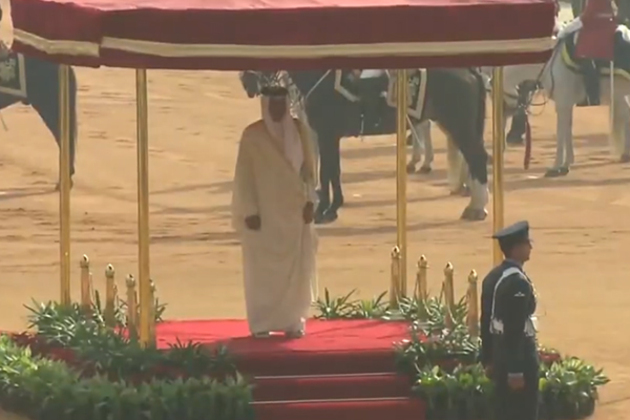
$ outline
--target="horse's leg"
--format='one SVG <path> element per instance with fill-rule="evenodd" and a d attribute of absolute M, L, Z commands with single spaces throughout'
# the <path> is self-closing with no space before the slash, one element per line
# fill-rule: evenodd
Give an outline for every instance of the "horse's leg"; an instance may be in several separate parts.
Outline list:
<path fill-rule="evenodd" d="M 504 111 L 503 116 L 503 132 L 506 133 L 507 131 L 508 122 L 510 119 L 510 117 L 507 112 Z M 502 150 L 504 154 L 508 144 L 509 133 L 503 141 L 503 148 Z M 511 119 L 512 126 L 510 130 L 510 133 L 514 128 L 514 116 L 512 116 L 512 121 Z"/>
<path fill-rule="evenodd" d="M 557 120 L 556 135 L 557 139 L 556 146 L 556 155 L 553 167 L 547 170 L 544 177 L 556 177 L 568 174 L 570 162 L 568 161 L 567 148 L 571 146 L 571 155 L 572 155 L 572 128 L 573 106 L 568 104 L 562 104 L 556 103 L 556 110 Z M 573 156 L 570 156 L 572 160 Z"/>
<path fill-rule="evenodd" d="M 614 95 L 613 124 L 611 151 L 614 157 L 623 163 L 630 161 L 630 148 L 627 129 L 630 118 L 630 111 L 624 94 L 618 94 Z"/>
<path fill-rule="evenodd" d="M 477 141 L 469 135 L 466 136 L 460 133 L 459 136 L 459 142 L 462 146 L 462 153 L 470 169 L 470 202 L 462 214 L 461 218 L 465 220 L 477 221 L 486 219 L 488 213 L 486 209 L 488 202 L 488 174 L 487 169 L 488 155 L 481 141 Z"/>
<path fill-rule="evenodd" d="M 430 120 L 426 120 L 421 124 L 420 131 L 421 135 L 424 140 L 424 146 L 425 154 L 423 163 L 420 169 L 420 173 L 427 174 L 432 171 L 432 165 L 434 158 L 434 151 L 432 142 L 431 129 L 431 124 Z"/>
<path fill-rule="evenodd" d="M 624 144 L 623 153 L 620 160 L 621 163 L 625 163 L 630 162 L 630 120 L 625 122 L 627 123 L 626 124 L 624 130 Z"/>
<path fill-rule="evenodd" d="M 555 163 L 545 174 L 546 177 L 554 177 L 567 175 L 574 160 L 574 155 L 572 137 L 573 111 L 574 106 L 588 97 L 583 77 L 575 73 L 568 68 L 559 54 L 554 53 L 542 80 L 543 86 L 555 104 L 557 120 L 556 135 L 557 139 Z"/>
<path fill-rule="evenodd" d="M 60 154 L 61 152 L 61 135 L 59 127 L 58 109 L 52 110 L 49 108 L 42 108 L 34 102 L 30 103 L 40 116 L 53 136 L 57 144 Z M 74 160 L 75 146 L 73 140 L 73 134 L 74 130 L 71 124 L 70 131 L 70 162 L 71 188 L 73 184 L 72 177 L 74 173 Z M 58 181 L 55 188 L 58 191 L 60 187 L 60 181 Z M 61 173 L 59 169 L 58 179 L 60 179 Z M 49 107 L 53 104 L 48 104 L 47 107 Z"/>
<path fill-rule="evenodd" d="M 621 163 L 625 163 L 630 162 L 630 109 L 626 109 L 627 118 L 624 124 L 624 142 L 623 153 L 620 160 Z M 626 106 L 629 104 L 625 103 L 621 106 Z"/>
<path fill-rule="evenodd" d="M 319 156 L 320 160 L 319 171 L 320 188 L 319 193 L 319 201 L 315 213 L 315 224 L 323 223 L 325 211 L 330 207 L 330 164 L 331 154 L 330 150 L 331 136 L 326 134 L 327 133 L 321 131 L 317 133 L 317 137 L 319 149 Z"/>
<path fill-rule="evenodd" d="M 488 162 L 489 158 L 484 143 L 484 133 L 486 109 L 486 90 L 482 79 L 477 75 L 477 89 L 470 91 L 466 102 L 468 106 L 461 111 L 461 124 L 458 124 L 452 134 L 454 142 L 458 145 L 468 167 L 470 175 L 470 201 L 468 206 L 461 215 L 464 220 L 485 220 L 488 213 L 486 209 L 488 202 Z"/>
<path fill-rule="evenodd" d="M 472 183 L 472 178 L 470 174 L 470 170 L 468 165 L 462 154 L 461 163 L 459 183 L 460 187 L 459 190 L 459 194 L 462 196 L 467 197 L 471 195 L 470 186 Z"/>
<path fill-rule="evenodd" d="M 331 155 L 330 164 L 330 180 L 332 188 L 332 201 L 330 206 L 324 213 L 324 217 L 323 221 L 328 223 L 335 221 L 338 217 L 337 210 L 343 206 L 344 200 L 341 182 L 341 170 L 340 147 L 341 138 L 337 136 L 334 136 L 331 149 L 330 150 Z"/>
<path fill-rule="evenodd" d="M 432 116 L 455 146 L 449 149 L 459 149 L 469 168 L 472 179 L 471 186 L 471 201 L 462 214 L 462 219 L 473 220 L 484 220 L 487 216 L 486 205 L 488 200 L 487 177 L 488 154 L 485 149 L 484 140 L 484 133 L 486 102 L 486 91 L 484 81 L 480 75 L 473 72 L 464 72 L 449 70 L 430 70 L 427 89 L 427 100 L 431 104 Z M 449 181 L 459 181 L 459 174 L 449 169 Z M 451 162 L 459 153 L 448 149 L 447 153 Z M 461 169 L 461 163 L 452 169 Z"/>
<path fill-rule="evenodd" d="M 453 195 L 462 195 L 465 187 L 466 180 L 469 172 L 462 155 L 459 150 L 457 144 L 454 143 L 454 139 L 449 135 L 447 135 L 447 176 L 450 194 Z"/>
<path fill-rule="evenodd" d="M 29 102 L 39 115 L 49 130 L 53 135 L 59 149 L 59 153 L 61 153 L 60 110 L 58 99 L 59 95 L 58 73 L 50 71 L 50 75 L 49 85 L 40 86 L 40 89 L 34 89 L 28 97 Z M 70 174 L 71 178 L 70 186 L 73 186 L 72 178 L 75 171 L 75 154 L 77 134 L 76 95 L 76 79 L 72 68 L 70 71 L 70 128 Z M 56 186 L 56 190 L 60 190 L 59 180 Z M 60 179 L 61 172 L 59 169 L 58 180 Z"/>
<path fill-rule="evenodd" d="M 621 163 L 625 163 L 630 162 L 630 96 L 624 95 L 619 106 L 621 106 L 625 111 L 625 119 L 623 125 L 623 139 L 624 143 L 623 146 L 623 150 L 620 161 Z"/>
<path fill-rule="evenodd" d="M 410 142 L 412 146 L 412 155 L 410 160 L 407 164 L 406 169 L 407 173 L 411 174 L 415 172 L 416 168 L 416 164 L 422 160 L 422 155 L 423 149 L 426 144 L 426 140 L 423 136 L 421 129 L 423 123 L 419 123 L 413 127 L 410 133 L 409 138 Z"/>
<path fill-rule="evenodd" d="M 504 133 L 505 133 L 507 129 L 508 121 L 510 121 L 511 115 L 512 114 L 508 113 L 504 108 L 503 119 L 503 127 Z M 488 165 L 492 166 L 493 164 L 493 155 L 489 153 L 488 158 Z M 504 138 L 502 151 L 504 154 L 507 148 L 507 136 L 505 140 Z"/>
<path fill-rule="evenodd" d="M 320 156 L 319 143 L 317 133 L 313 130 L 309 128 L 311 136 L 311 140 L 313 148 L 313 157 L 315 161 L 314 164 L 315 178 L 318 179 L 320 178 Z M 316 191 L 319 197 L 320 191 L 319 187 Z"/>

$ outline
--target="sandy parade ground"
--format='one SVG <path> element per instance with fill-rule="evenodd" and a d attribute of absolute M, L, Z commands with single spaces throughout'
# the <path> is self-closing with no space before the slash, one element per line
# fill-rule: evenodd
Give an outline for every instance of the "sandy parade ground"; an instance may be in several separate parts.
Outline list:
<path fill-rule="evenodd" d="M 597 419 L 630 418 L 624 411 L 630 407 L 630 351 L 624 325 L 630 318 L 630 284 L 626 283 L 630 260 L 630 165 L 612 162 L 607 150 L 607 107 L 575 110 L 576 163 L 569 177 L 549 180 L 541 177 L 555 154 L 555 115 L 552 104 L 536 107 L 532 121 L 534 144 L 532 169 L 522 170 L 523 148 L 510 148 L 506 155 L 506 222 L 529 218 L 535 242 L 533 258 L 527 268 L 540 294 L 541 341 L 604 367 L 614 382 L 605 387 Z M 151 270 L 162 300 L 168 302 L 168 318 L 244 317 L 239 245 L 230 227 L 229 206 L 237 143 L 242 129 L 259 116 L 259 102 L 247 99 L 235 73 L 156 71 L 149 72 L 150 108 Z M 134 72 L 115 69 L 77 69 L 79 88 L 79 140 L 77 170 L 72 197 L 73 289 L 78 298 L 79 260 L 84 253 L 90 256 L 98 287 L 102 287 L 106 263 L 116 266 L 120 288 L 124 274 L 137 272 Z M 0 290 L 0 329 L 19 329 L 25 327 L 25 302 L 58 298 L 58 195 L 53 191 L 57 173 L 57 149 L 52 137 L 34 111 L 21 105 L 1 112 L 8 129 L 0 129 Z M 320 228 L 319 283 L 338 295 L 357 287 L 362 296 L 371 296 L 389 288 L 389 253 L 395 241 L 395 152 L 393 136 L 345 140 L 343 144 L 343 179 L 347 204 L 336 223 Z M 408 231 L 411 274 L 416 258 L 424 253 L 429 258 L 432 290 L 438 290 L 443 266 L 449 261 L 455 265 L 459 295 L 464 292 L 466 275 L 473 267 L 483 274 L 491 267 L 491 221 L 472 223 L 458 220 L 468 199 L 447 195 L 444 138 L 436 129 L 434 135 L 437 157 L 431 175 L 410 175 L 408 187 Z M 488 119 L 486 141 L 490 146 L 490 124 Z"/>

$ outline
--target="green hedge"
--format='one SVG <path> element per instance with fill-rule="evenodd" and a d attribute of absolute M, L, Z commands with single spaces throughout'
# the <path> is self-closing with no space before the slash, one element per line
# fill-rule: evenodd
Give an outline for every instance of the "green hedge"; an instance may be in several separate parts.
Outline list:
<path fill-rule="evenodd" d="M 193 378 L 174 380 L 153 379 L 134 386 L 125 381 L 111 381 L 100 375 L 82 379 L 80 373 L 70 368 L 65 363 L 31 355 L 30 349 L 18 346 L 9 336 L 0 336 L 0 403 L 5 410 L 14 412 L 34 420 L 175 420 L 234 420 L 253 419 L 250 385 L 239 379 L 229 379 L 223 382 L 208 378 Z"/>
<path fill-rule="evenodd" d="M 30 308 L 30 321 L 35 333 L 0 336 L 0 404 L 3 409 L 37 420 L 245 420 L 253 418 L 251 386 L 238 373 L 225 347 L 210 349 L 194 343 L 178 343 L 164 351 L 154 347 L 144 348 L 134 339 L 126 338 L 119 327 L 112 329 L 105 326 L 98 305 L 85 312 L 76 304 L 66 307 L 51 302 L 46 304 L 37 304 Z"/>
<path fill-rule="evenodd" d="M 447 325 L 447 309 L 441 297 L 433 297 L 423 301 L 411 298 L 403 299 L 395 311 L 389 308 L 383 293 L 372 299 L 354 299 L 354 291 L 339 297 L 332 297 L 326 289 L 324 295 L 316 304 L 317 319 L 364 319 L 405 320 L 410 322 L 409 337 L 396 345 L 397 365 L 399 372 L 414 378 L 413 393 L 427 402 L 428 407 L 427 420 L 477 420 L 492 417 L 491 410 L 494 391 L 491 382 L 479 362 L 480 341 L 469 334 L 466 324 L 468 309 L 466 298 L 457 303 L 451 312 L 454 324 L 450 329 Z M 610 381 L 602 371 L 576 357 L 563 357 L 556 351 L 541 347 L 539 351 L 541 362 L 539 387 L 541 393 L 540 418 L 546 420 L 583 418 L 593 413 L 598 396 L 598 389 Z"/>

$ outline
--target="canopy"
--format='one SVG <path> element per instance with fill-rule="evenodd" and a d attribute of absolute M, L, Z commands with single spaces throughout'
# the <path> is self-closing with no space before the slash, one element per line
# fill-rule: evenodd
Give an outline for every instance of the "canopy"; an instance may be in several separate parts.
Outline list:
<path fill-rule="evenodd" d="M 76 65 L 148 68 L 239 70 L 247 69 L 374 68 L 461 67 L 468 66 L 521 64 L 545 61 L 550 57 L 555 14 L 553 0 L 13 0 L 14 50 L 60 63 Z"/>

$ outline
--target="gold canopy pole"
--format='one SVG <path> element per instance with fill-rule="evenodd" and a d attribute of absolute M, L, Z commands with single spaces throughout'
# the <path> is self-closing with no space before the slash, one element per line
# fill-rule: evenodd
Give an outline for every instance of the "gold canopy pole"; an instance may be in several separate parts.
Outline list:
<path fill-rule="evenodd" d="M 71 249 L 70 226 L 71 222 L 70 205 L 71 176 L 70 173 L 70 151 L 71 147 L 70 142 L 70 67 L 67 65 L 59 65 L 59 113 L 60 135 L 59 174 L 60 239 L 60 301 L 62 305 L 69 305 L 71 302 Z"/>
<path fill-rule="evenodd" d="M 148 181 L 149 177 L 148 126 L 148 109 L 147 76 L 146 69 L 136 69 L 137 127 L 137 181 L 138 203 L 138 258 L 139 266 L 138 279 L 139 291 L 140 323 L 139 336 L 141 344 L 146 345 L 150 344 L 151 325 L 154 321 L 151 316 L 152 297 L 150 279 L 150 243 L 149 220 L 149 190 Z"/>
<path fill-rule="evenodd" d="M 397 71 L 396 81 L 397 103 L 397 125 L 396 150 L 397 154 L 396 177 L 397 182 L 396 195 L 397 223 L 397 246 L 400 252 L 398 276 L 398 286 L 391 289 L 397 291 L 397 296 L 392 296 L 391 300 L 396 306 L 400 297 L 406 296 L 407 288 L 407 248 L 406 225 L 407 210 L 406 189 L 407 176 L 406 167 L 406 144 L 408 97 L 408 92 L 407 69 L 402 69 Z"/>
<path fill-rule="evenodd" d="M 504 161 L 503 156 L 505 137 L 504 112 L 503 67 L 494 67 L 492 80 L 493 110 L 493 178 L 492 182 L 493 194 L 493 232 L 497 232 L 504 227 Z M 499 264 L 503 258 L 498 242 L 496 239 L 493 243 L 493 261 L 495 265 Z"/>

